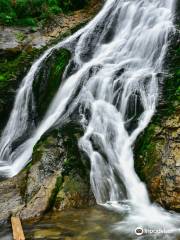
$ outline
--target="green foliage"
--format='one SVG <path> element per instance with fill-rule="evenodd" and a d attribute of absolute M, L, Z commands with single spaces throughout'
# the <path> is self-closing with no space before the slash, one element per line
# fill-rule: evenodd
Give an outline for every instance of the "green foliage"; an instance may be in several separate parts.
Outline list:
<path fill-rule="evenodd" d="M 82 7 L 84 7 L 84 5 L 89 1 L 85 0 L 59 0 L 60 5 L 61 5 L 63 10 L 65 11 L 69 11 L 79 9 Z"/>
<path fill-rule="evenodd" d="M 0 89 L 4 86 L 5 82 L 7 82 L 17 77 L 17 75 L 23 70 L 21 69 L 25 67 L 24 66 L 30 65 L 31 62 L 38 53 L 38 51 L 36 50 L 34 50 L 30 52 L 29 53 L 24 51 L 18 54 L 16 55 L 18 56 L 9 59 L 4 58 L 0 59 Z M 19 35 L 18 37 L 20 37 Z"/>
<path fill-rule="evenodd" d="M 14 1 L 10 0 L 0 0 L 0 24 L 11 25 L 33 26 L 36 26 L 39 22 L 47 19 L 52 17 L 56 14 L 58 14 L 61 12 L 66 12 L 78 9 L 83 7 L 87 2 L 87 0 L 18 0 Z"/>
<path fill-rule="evenodd" d="M 0 76 L 0 81 L 4 81 L 5 79 L 5 77 L 2 73 Z"/>
<path fill-rule="evenodd" d="M 37 25 L 37 21 L 35 19 L 28 17 L 30 18 L 26 18 L 20 19 L 18 21 L 18 25 L 21 26 L 30 26 L 35 27 Z"/>

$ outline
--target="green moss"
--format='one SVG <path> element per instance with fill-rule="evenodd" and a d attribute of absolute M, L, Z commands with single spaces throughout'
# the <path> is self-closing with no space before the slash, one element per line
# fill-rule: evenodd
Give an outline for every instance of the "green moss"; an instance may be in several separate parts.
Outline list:
<path fill-rule="evenodd" d="M 37 111 L 39 115 L 40 119 L 47 109 L 49 105 L 56 93 L 60 85 L 62 76 L 65 68 L 69 61 L 70 57 L 70 53 L 68 50 L 64 49 L 59 49 L 61 50 L 58 50 L 47 59 L 41 67 L 41 68 L 33 84 L 33 91 L 34 91 L 37 108 Z"/>
<path fill-rule="evenodd" d="M 40 51 L 38 50 L 28 50 L 30 51 L 15 52 L 11 51 L 5 52 L 3 57 L 1 58 L 0 59 L 0 93 L 1 91 L 0 98 L 0 113 L 1 117 L 0 126 L 0 132 L 2 128 L 3 129 L 8 119 L 9 114 L 13 106 L 14 100 L 15 91 L 17 90 L 20 83 L 25 75 L 28 71 L 31 65 L 35 58 L 39 55 Z"/>
<path fill-rule="evenodd" d="M 42 157 L 43 152 L 46 148 L 44 144 L 46 143 L 41 139 L 34 147 L 33 150 L 33 157 L 31 162 L 31 166 L 32 165 L 39 161 Z M 47 139 L 46 141 L 48 141 Z"/>
<path fill-rule="evenodd" d="M 164 139 L 158 135 L 158 131 L 162 131 L 163 122 L 168 118 L 176 114 L 177 108 L 180 104 L 180 50 L 179 46 L 173 45 L 171 49 L 169 50 L 169 54 L 166 60 L 167 64 L 168 74 L 164 82 L 163 90 L 163 94 L 164 104 L 157 108 L 157 112 L 153 118 L 150 125 L 147 128 L 137 140 L 135 148 L 135 167 L 136 171 L 140 177 L 143 181 L 148 182 L 149 177 L 152 177 L 158 170 L 158 163 L 160 162 L 161 154 L 162 149 L 165 144 Z"/>
<path fill-rule="evenodd" d="M 65 194 L 68 193 L 75 193 L 87 190 L 88 189 L 84 189 L 87 187 L 84 183 L 81 178 L 76 175 L 69 175 L 67 178 L 67 176 L 64 178 L 63 191 Z"/>
<path fill-rule="evenodd" d="M 89 182 L 89 175 L 90 165 L 88 159 L 84 158 L 79 150 L 78 145 L 78 140 L 82 135 L 83 133 L 80 127 L 72 123 L 68 123 L 67 125 L 60 129 L 56 130 L 54 130 L 44 135 L 43 136 L 39 142 L 35 145 L 33 152 L 33 163 L 40 160 L 44 150 L 51 147 L 51 142 L 54 143 L 54 139 L 57 139 L 57 143 L 59 141 L 63 141 L 62 146 L 64 150 L 64 155 L 65 159 L 63 159 L 63 166 L 62 175 L 63 177 L 71 175 L 76 174 L 80 175 L 86 182 Z"/>
<path fill-rule="evenodd" d="M 147 172 L 152 170 L 153 167 L 156 160 L 155 152 L 156 152 L 155 148 L 156 148 L 155 142 L 153 140 L 155 134 L 155 130 L 156 126 L 157 125 L 151 124 L 145 131 L 143 135 L 139 138 L 136 144 L 135 156 L 136 160 L 135 165 L 135 169 L 138 174 L 143 181 L 144 181 L 147 175 Z"/>
<path fill-rule="evenodd" d="M 35 145 L 33 152 L 33 160 L 31 163 L 33 166 L 37 161 L 41 161 L 42 155 L 46 150 L 50 151 L 54 153 L 54 149 L 56 149 L 58 155 L 57 160 L 54 157 L 52 164 L 54 164 L 54 161 L 61 161 L 62 165 L 62 169 L 61 176 L 57 177 L 56 185 L 51 195 L 48 206 L 47 211 L 51 209 L 55 206 L 57 202 L 64 200 L 58 193 L 62 193 L 66 194 L 67 193 L 81 192 L 85 193 L 89 186 L 89 172 L 87 166 L 83 163 L 82 156 L 78 148 L 78 138 L 82 135 L 82 131 L 77 125 L 69 124 L 60 129 L 52 131 L 43 135 L 39 142 Z M 45 160 L 44 164 L 47 165 L 47 160 Z"/>
<path fill-rule="evenodd" d="M 21 32 L 18 32 L 16 35 L 16 39 L 21 42 L 22 41 L 25 39 L 25 34 Z"/>
<path fill-rule="evenodd" d="M 168 77 L 166 78 L 164 83 L 163 92 L 165 103 L 164 107 L 159 111 L 160 118 L 162 119 L 162 116 L 167 118 L 167 117 L 171 115 L 175 112 L 177 107 L 180 103 L 180 55 L 180 49 L 178 40 L 179 36 L 179 33 L 175 38 L 174 42 L 172 42 L 172 46 L 169 50 L 169 55 L 166 60 L 167 64 Z"/>
<path fill-rule="evenodd" d="M 83 133 L 81 128 L 79 126 L 72 123 L 68 123 L 64 128 L 60 130 L 62 138 L 63 138 L 63 144 L 65 149 L 67 153 L 66 158 L 63 164 L 63 170 L 62 174 L 63 176 L 67 176 L 74 173 L 72 172 L 78 172 L 78 174 L 83 178 L 85 178 L 85 180 L 89 181 L 88 175 L 89 177 L 89 171 L 90 167 L 89 160 L 84 158 L 79 150 L 78 145 L 78 141 L 80 137 L 81 137 Z"/>
<path fill-rule="evenodd" d="M 0 76 L 0 81 L 5 81 L 6 79 L 6 78 L 2 73 Z"/>
<path fill-rule="evenodd" d="M 151 144 L 150 144 L 152 140 L 155 133 L 155 131 L 156 125 L 152 124 L 150 124 L 148 128 L 145 132 L 145 135 L 141 141 L 142 142 L 139 142 L 142 153 L 143 152 L 149 149 L 150 147 L 151 149 Z"/>
<path fill-rule="evenodd" d="M 55 203 L 57 195 L 59 192 L 61 188 L 63 183 L 63 179 L 62 176 L 58 176 L 57 178 L 55 187 L 53 191 L 52 192 L 51 196 L 49 200 L 48 208 L 45 210 L 47 211 L 51 210 L 53 207 Z"/>
<path fill-rule="evenodd" d="M 0 71 L 1 81 L 8 81 L 15 78 L 19 75 L 25 70 L 24 67 L 30 66 L 30 65 L 35 57 L 39 54 L 39 51 L 34 49 L 34 50 L 27 52 L 28 51 L 23 51 L 19 53 L 14 54 L 13 52 L 11 58 L 11 53 L 9 53 L 9 56 L 4 58 L 1 58 L 0 61 Z"/>

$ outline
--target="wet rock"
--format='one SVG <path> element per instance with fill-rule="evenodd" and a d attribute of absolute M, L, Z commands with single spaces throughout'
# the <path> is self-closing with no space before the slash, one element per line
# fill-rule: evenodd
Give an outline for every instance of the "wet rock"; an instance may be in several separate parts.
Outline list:
<path fill-rule="evenodd" d="M 95 200 L 92 191 L 90 190 L 90 186 L 85 182 L 84 181 L 80 176 L 76 175 L 69 175 L 71 176 L 66 176 L 64 177 L 64 181 L 62 187 L 62 188 L 57 195 L 54 207 L 55 210 L 61 210 L 71 208 L 80 208 L 82 207 L 95 205 Z"/>
<path fill-rule="evenodd" d="M 49 106 L 49 105 L 59 88 L 64 70 L 69 61 L 71 55 L 69 51 L 65 49 L 60 49 L 58 50 L 54 50 L 54 52 L 46 59 L 36 75 L 33 84 L 34 99 L 36 104 L 36 112 L 37 118 L 38 120 L 42 118 L 47 110 Z"/>
<path fill-rule="evenodd" d="M 49 206 L 49 201 L 51 197 L 53 191 L 55 187 L 57 175 L 56 174 L 44 180 L 37 192 L 33 197 L 26 205 L 23 209 L 19 210 L 21 211 L 16 214 L 20 215 L 20 218 L 24 220 L 30 219 L 41 216 L 41 215 L 45 213 Z"/>
<path fill-rule="evenodd" d="M 77 142 L 80 135 L 76 127 L 71 130 L 71 126 L 69 125 L 64 128 L 49 133 L 42 137 L 38 144 L 35 147 L 32 158 L 32 162 L 20 173 L 16 177 L 0 182 L 0 221 L 7 221 L 11 215 L 19 215 L 23 220 L 32 219 L 40 216 L 53 209 L 60 211 L 64 209 L 90 206 L 95 204 L 95 200 L 90 187 L 89 176 L 89 172 L 86 165 L 83 162 L 83 157 L 79 151 Z M 70 132 L 67 131 L 69 128 Z"/>
<path fill-rule="evenodd" d="M 2 222 L 8 219 L 10 215 L 11 215 L 17 212 L 21 209 L 22 209 L 25 203 L 23 196 L 26 180 L 26 172 L 24 171 L 19 175 L 11 179 L 5 180 L 0 182 L 0 222 Z"/>
<path fill-rule="evenodd" d="M 59 174 L 60 176 L 62 169 L 62 165 L 65 159 L 66 153 L 65 149 L 64 148 L 62 139 L 52 135 L 53 136 L 44 137 L 37 145 L 35 149 L 33 154 L 32 161 L 29 168 L 27 181 L 26 194 L 26 199 L 28 203 L 39 191 L 40 191 L 42 186 L 46 186 L 50 180 L 49 178 L 51 178 Z"/>
<path fill-rule="evenodd" d="M 140 176 L 142 180 L 146 182 L 152 200 L 158 203 L 164 207 L 168 209 L 173 210 L 180 212 L 180 110 L 177 110 L 174 114 L 161 123 L 161 127 L 156 127 L 151 124 L 149 130 L 145 134 L 145 139 L 144 137 L 138 142 L 136 150 L 136 169 Z M 139 153 L 141 156 L 140 158 Z"/>

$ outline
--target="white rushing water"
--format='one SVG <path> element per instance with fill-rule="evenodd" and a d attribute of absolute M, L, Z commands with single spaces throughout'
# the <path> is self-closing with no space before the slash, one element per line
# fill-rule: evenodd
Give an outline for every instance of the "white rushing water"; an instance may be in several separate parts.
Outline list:
<path fill-rule="evenodd" d="M 11 177 L 20 171 L 31 158 L 33 147 L 44 133 L 49 129 L 65 121 L 78 105 L 80 121 L 85 131 L 84 135 L 79 142 L 79 147 L 84 150 L 91 160 L 91 186 L 98 203 L 120 211 L 124 208 L 130 207 L 131 213 L 128 218 L 127 222 L 141 223 L 160 224 L 164 223 L 168 227 L 172 227 L 177 217 L 173 214 L 173 222 L 170 214 L 155 206 L 151 205 L 146 188 L 135 173 L 134 167 L 132 146 L 139 134 L 143 131 L 150 121 L 155 111 L 158 97 L 158 83 L 162 70 L 163 62 L 168 45 L 168 37 L 170 32 L 174 31 L 173 20 L 173 11 L 175 4 L 175 0 L 107 0 L 102 10 L 88 25 L 70 37 L 45 52 L 33 65 L 20 86 L 10 118 L 2 135 L 0 145 L 0 175 Z M 64 81 L 42 121 L 37 128 L 29 120 L 29 114 L 35 107 L 33 102 L 32 85 L 35 76 L 43 62 L 55 50 L 64 47 L 72 51 L 72 58 L 64 75 Z M 16 141 L 27 133 L 30 128 L 31 132 L 19 146 L 14 147 Z"/>

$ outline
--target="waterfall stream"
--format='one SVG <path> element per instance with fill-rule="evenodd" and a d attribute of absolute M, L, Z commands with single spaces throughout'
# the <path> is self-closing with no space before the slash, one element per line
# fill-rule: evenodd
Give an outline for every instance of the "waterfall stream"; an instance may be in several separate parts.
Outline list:
<path fill-rule="evenodd" d="M 13 109 L 8 122 L 2 134 L 0 144 L 0 175 L 10 177 L 15 175 L 30 161 L 34 145 L 47 130 L 66 121 L 70 115 L 78 108 L 79 120 L 84 129 L 84 135 L 79 142 L 79 147 L 88 155 L 91 162 L 91 183 L 92 189 L 98 203 L 117 211 L 131 211 L 124 224 L 133 223 L 137 226 L 144 223 L 164 225 L 171 229 L 177 217 L 150 203 L 146 188 L 135 173 L 132 147 L 137 137 L 147 126 L 155 112 L 158 96 L 158 83 L 163 73 L 163 61 L 167 50 L 169 34 L 174 31 L 173 18 L 173 13 L 175 5 L 175 0 L 107 0 L 104 6 L 97 16 L 86 26 L 70 37 L 47 50 L 32 66 L 30 70 L 23 80 L 16 97 Z M 55 49 L 66 48 L 72 53 L 72 57 L 65 71 L 62 83 L 41 123 L 36 128 L 30 120 L 30 113 L 35 107 L 32 89 L 34 79 L 39 68 Z M 23 138 L 23 142 L 16 147 L 15 141 L 26 134 L 27 130 L 30 131 L 30 136 Z"/>

